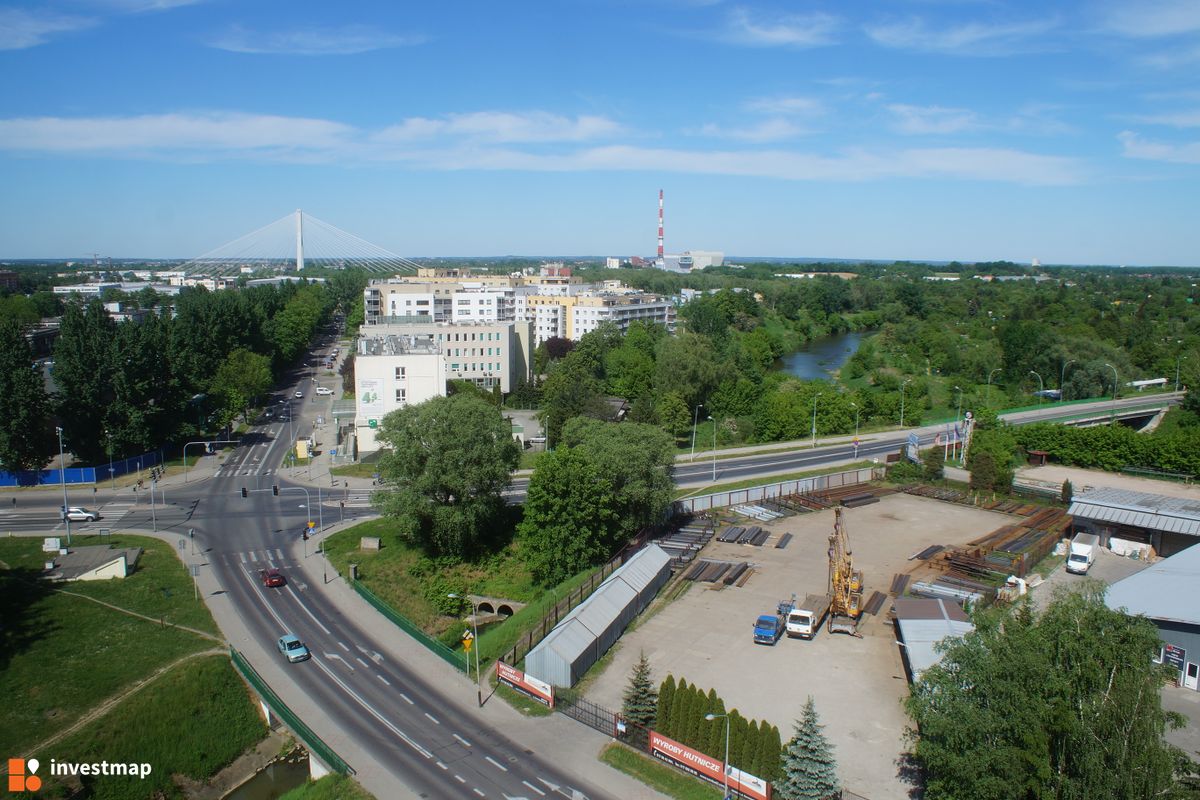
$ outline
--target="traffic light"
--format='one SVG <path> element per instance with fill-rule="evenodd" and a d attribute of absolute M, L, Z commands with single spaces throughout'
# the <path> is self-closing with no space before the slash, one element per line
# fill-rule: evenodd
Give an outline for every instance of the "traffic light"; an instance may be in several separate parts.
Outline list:
<path fill-rule="evenodd" d="M 278 485 L 273 485 L 272 488 L 272 492 L 274 496 L 278 496 L 279 494 L 279 489 Z"/>
<path fill-rule="evenodd" d="M 241 494 L 242 498 L 247 498 L 248 496 L 248 491 L 246 487 L 242 487 L 241 490 Z"/>

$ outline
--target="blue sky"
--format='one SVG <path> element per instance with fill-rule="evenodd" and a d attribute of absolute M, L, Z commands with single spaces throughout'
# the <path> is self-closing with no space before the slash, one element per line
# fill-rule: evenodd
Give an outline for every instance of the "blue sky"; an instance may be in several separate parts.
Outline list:
<path fill-rule="evenodd" d="M 715 249 L 742 256 L 992 260 L 1159 265 L 1200 265 L 1200 2 L 1193 0 L 1057 3 L 944 0 L 742 3 L 699 0 L 567 0 L 563 2 L 355 3 L 234 0 L 45 0 L 0 4 L 0 257 L 197 257 L 298 208 L 402 256 L 524 254 L 646 255 L 654 252 L 658 189 L 666 190 L 666 250 Z"/>

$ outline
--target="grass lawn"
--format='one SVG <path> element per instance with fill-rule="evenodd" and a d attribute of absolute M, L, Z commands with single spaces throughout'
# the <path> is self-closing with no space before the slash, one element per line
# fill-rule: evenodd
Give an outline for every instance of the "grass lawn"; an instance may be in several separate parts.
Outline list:
<path fill-rule="evenodd" d="M 308 781 L 303 785 L 284 794 L 279 800 L 374 800 L 374 797 L 351 778 L 336 774 L 330 774 L 316 781 Z"/>
<path fill-rule="evenodd" d="M 371 463 L 356 463 L 342 466 L 333 467 L 330 471 L 334 476 L 365 478 L 373 478 L 378 469 L 378 465 Z"/>
<path fill-rule="evenodd" d="M 0 620 L 0 683 L 6 688 L 7 700 L 0 711 L 0 752 L 18 753 L 68 726 L 113 694 L 179 657 L 215 646 L 213 642 L 190 633 L 130 616 L 88 600 L 54 591 L 55 587 L 38 579 L 42 565 L 41 540 L 34 538 L 0 538 Z M 132 610 L 211 631 L 217 630 L 204 605 L 195 601 L 189 576 L 166 545 L 150 538 L 115 536 L 113 541 L 147 547 L 137 572 L 124 580 L 66 584 L 60 587 L 119 605 L 128 604 Z"/>
<path fill-rule="evenodd" d="M 485 662 L 495 659 L 512 647 L 522 632 L 540 620 L 553 598 L 562 598 L 588 578 L 592 570 L 582 572 L 550 590 L 534 584 L 515 544 L 477 562 L 445 565 L 431 563 L 415 548 L 403 542 L 393 533 L 394 523 L 384 518 L 365 522 L 329 537 L 324 543 L 326 554 L 339 573 L 346 574 L 348 563 L 357 563 L 359 580 L 391 607 L 430 634 L 437 636 L 459 623 L 460 619 L 440 613 L 432 601 L 450 592 L 479 594 L 528 603 L 510 618 L 480 630 L 480 658 Z M 382 548 L 378 551 L 363 551 L 358 548 L 363 536 L 382 538 Z"/>
<path fill-rule="evenodd" d="M 701 781 L 664 764 L 652 757 L 638 752 L 622 744 L 610 742 L 601 752 L 600 759 L 605 763 L 631 776 L 650 787 L 678 800 L 719 800 L 723 794 L 721 789 Z"/>
<path fill-rule="evenodd" d="M 90 797 L 98 800 L 143 797 L 182 797 L 170 777 L 177 773 L 202 781 L 219 771 L 268 733 L 242 681 L 225 655 L 200 658 L 176 667 L 133 696 L 105 716 L 55 746 L 53 755 L 58 761 L 148 763 L 153 768 L 149 777 L 101 776 L 89 779 Z"/>

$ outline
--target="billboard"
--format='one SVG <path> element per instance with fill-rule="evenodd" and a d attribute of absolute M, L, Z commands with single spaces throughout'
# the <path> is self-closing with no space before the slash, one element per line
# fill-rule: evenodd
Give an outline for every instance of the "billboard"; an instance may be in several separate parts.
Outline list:
<path fill-rule="evenodd" d="M 712 782 L 720 786 L 724 786 L 725 778 L 722 762 L 652 731 L 650 731 L 650 750 L 653 755 L 678 767 L 691 774 Z M 770 796 L 770 788 L 766 781 L 730 766 L 728 776 L 728 783 L 731 793 L 753 800 L 768 800 Z"/>
<path fill-rule="evenodd" d="M 381 380 L 377 379 L 359 378 L 356 383 L 356 396 L 358 400 L 358 413 L 360 417 L 371 418 L 379 418 L 386 414 L 382 394 L 383 388 Z"/>
<path fill-rule="evenodd" d="M 554 707 L 553 688 L 548 684 L 502 662 L 496 661 L 496 675 L 498 681 L 529 697 L 534 700 L 543 704 L 550 708 Z"/>
<path fill-rule="evenodd" d="M 918 450 L 919 446 L 919 436 L 915 433 L 910 433 L 907 438 L 906 455 L 909 460 L 915 463 L 919 463 L 920 459 Z"/>

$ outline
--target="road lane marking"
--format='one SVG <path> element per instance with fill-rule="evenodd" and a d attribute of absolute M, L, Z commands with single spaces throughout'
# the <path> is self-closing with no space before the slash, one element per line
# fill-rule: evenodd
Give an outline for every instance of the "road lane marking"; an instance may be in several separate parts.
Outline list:
<path fill-rule="evenodd" d="M 309 610 L 305 604 L 299 597 L 294 590 L 290 583 L 285 586 L 286 591 L 291 595 L 298 605 L 326 635 L 332 635 L 330 630 Z"/>
<path fill-rule="evenodd" d="M 352 671 L 355 671 L 355 668 L 343 659 L 341 655 L 334 653 L 323 653 L 327 659 L 335 659 L 343 663 L 346 667 Z"/>
<path fill-rule="evenodd" d="M 341 641 L 337 641 L 337 643 L 344 651 L 348 652 L 350 651 L 348 647 L 343 643 Z"/>
<path fill-rule="evenodd" d="M 440 723 L 437 719 L 427 712 L 425 712 L 424 715 L 425 716 L 435 724 L 440 724 Z"/>
<path fill-rule="evenodd" d="M 451 735 L 462 744 L 468 748 L 472 746 L 471 743 L 456 733 Z"/>
<path fill-rule="evenodd" d="M 466 780 L 459 775 L 455 773 L 454 778 L 461 783 L 464 784 L 466 783 Z"/>
<path fill-rule="evenodd" d="M 541 796 L 545 796 L 547 792 L 545 792 L 536 786 L 525 780 L 521 780 L 523 784 Z"/>
<path fill-rule="evenodd" d="M 245 553 L 239 553 L 240 559 L 243 564 L 247 563 L 247 557 Z"/>
<path fill-rule="evenodd" d="M 402 692 L 398 694 L 400 695 L 400 697 L 410 705 L 414 704 L 412 700 L 405 694 Z"/>
<path fill-rule="evenodd" d="M 249 556 L 251 561 L 257 563 L 258 559 L 256 554 L 254 551 L 250 551 Z"/>
<path fill-rule="evenodd" d="M 486 797 L 485 793 L 476 787 L 473 787 L 472 791 L 477 795 L 480 797 Z"/>
<path fill-rule="evenodd" d="M 364 667 L 369 667 L 369 666 L 366 661 L 359 657 L 355 657 L 356 660 Z"/>
<path fill-rule="evenodd" d="M 280 548 L 276 548 L 275 552 L 277 557 L 282 560 L 284 557 L 282 553 Z"/>
<path fill-rule="evenodd" d="M 448 770 L 448 766 L 442 762 L 441 761 L 437 761 L 436 763 L 439 768 L 443 770 Z"/>
<path fill-rule="evenodd" d="M 390 686 L 391 684 L 384 676 L 377 674 L 376 673 L 376 677 L 386 685 Z"/>
<path fill-rule="evenodd" d="M 508 772 L 508 768 L 501 764 L 490 756 L 485 756 L 485 760 L 487 761 L 497 768 L 505 772 Z"/>

